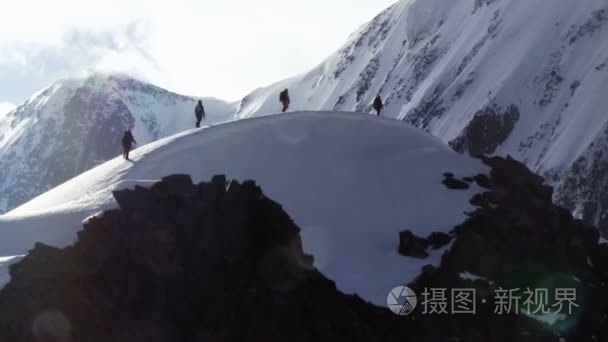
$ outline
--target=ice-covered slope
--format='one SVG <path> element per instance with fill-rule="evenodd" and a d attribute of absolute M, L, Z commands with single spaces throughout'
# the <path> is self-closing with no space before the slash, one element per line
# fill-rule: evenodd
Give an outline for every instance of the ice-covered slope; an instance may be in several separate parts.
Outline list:
<path fill-rule="evenodd" d="M 423 266 L 433 260 L 416 260 L 397 255 L 398 232 L 408 229 L 424 237 L 433 231 L 448 231 L 466 218 L 464 212 L 471 209 L 469 202 L 473 191 L 450 191 L 441 184 L 444 172 L 449 171 L 459 176 L 468 176 L 488 171 L 479 161 L 453 152 L 440 141 L 400 121 L 353 113 L 307 112 L 242 120 L 203 129 L 191 130 L 150 144 L 133 151 L 133 163 L 114 159 L 73 179 L 0 217 L 0 255 L 23 255 L 38 241 L 58 246 L 65 246 L 73 241 L 83 219 L 115 205 L 111 192 L 115 189 L 147 184 L 169 174 L 182 173 L 190 174 L 194 181 L 208 180 L 214 174 L 225 174 L 230 178 L 240 180 L 255 179 L 268 196 L 281 204 L 301 228 L 305 250 L 314 254 L 316 266 L 347 293 L 355 293 L 384 306 L 388 290 L 414 278 Z M 442 251 L 435 251 L 432 258 L 437 258 Z"/>
<path fill-rule="evenodd" d="M 0 115 L 0 207 L 0 214 L 73 177 L 120 154 L 120 140 L 125 129 L 132 128 L 137 142 L 143 144 L 174 134 L 194 126 L 194 107 L 197 99 L 172 93 L 154 86 L 125 76 L 96 73 L 84 77 L 67 79 L 58 81 L 6 115 Z M 210 123 L 231 119 L 235 107 L 215 99 L 204 99 Z"/>
<path fill-rule="evenodd" d="M 604 94 L 608 83 L 608 2 L 604 0 L 569 1 L 522 0 L 401 0 L 354 33 L 342 48 L 311 72 L 256 90 L 243 100 L 239 110 L 240 118 L 278 112 L 278 91 L 289 87 L 294 110 L 340 110 L 369 112 L 374 95 L 381 94 L 386 102 L 385 116 L 402 119 L 426 130 L 462 153 L 510 154 L 546 176 L 558 187 L 556 198 L 594 223 L 608 226 L 608 217 L 602 219 L 608 205 L 608 196 L 604 196 L 608 180 L 608 116 L 608 97 Z"/>

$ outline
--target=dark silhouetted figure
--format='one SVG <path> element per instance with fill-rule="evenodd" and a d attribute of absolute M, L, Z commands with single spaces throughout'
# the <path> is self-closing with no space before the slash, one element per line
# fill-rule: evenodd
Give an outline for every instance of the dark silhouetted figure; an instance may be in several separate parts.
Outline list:
<path fill-rule="evenodd" d="M 282 112 L 286 112 L 288 109 L 290 104 L 290 100 L 289 96 L 288 89 L 286 89 L 282 91 L 279 96 L 279 100 L 282 104 L 283 105 Z"/>
<path fill-rule="evenodd" d="M 383 103 L 381 98 L 380 95 L 377 95 L 373 103 L 373 107 L 377 114 L 377 116 L 380 116 L 381 113 L 384 107 L 383 108 Z"/>
<path fill-rule="evenodd" d="M 201 100 L 199 100 L 198 103 L 195 108 L 196 124 L 196 128 L 200 127 L 201 120 L 202 121 L 205 117 L 205 110 Z"/>
<path fill-rule="evenodd" d="M 123 153 L 123 158 L 126 160 L 130 160 L 129 157 L 129 153 L 131 149 L 133 144 L 137 144 L 130 130 L 126 130 L 124 134 L 122 139 Z"/>

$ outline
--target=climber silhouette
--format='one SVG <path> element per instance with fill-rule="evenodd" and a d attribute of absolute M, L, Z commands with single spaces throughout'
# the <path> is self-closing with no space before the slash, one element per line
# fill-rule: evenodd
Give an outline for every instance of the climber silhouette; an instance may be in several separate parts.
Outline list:
<path fill-rule="evenodd" d="M 122 139 L 123 153 L 123 158 L 126 160 L 130 160 L 129 157 L 129 153 L 131 149 L 133 144 L 137 144 L 130 130 L 126 130 L 124 134 Z"/>
<path fill-rule="evenodd" d="M 373 107 L 377 114 L 377 116 L 380 116 L 383 109 L 383 103 L 381 98 L 380 95 L 377 95 L 373 103 Z"/>
<path fill-rule="evenodd" d="M 288 89 L 284 89 L 280 94 L 279 96 L 279 100 L 282 104 L 283 105 L 282 112 L 286 112 L 288 109 L 290 104 L 290 100 L 289 96 Z"/>
<path fill-rule="evenodd" d="M 205 117 L 205 110 L 201 100 L 199 100 L 195 108 L 196 123 L 195 125 L 197 128 L 200 127 L 201 120 L 202 121 Z"/>

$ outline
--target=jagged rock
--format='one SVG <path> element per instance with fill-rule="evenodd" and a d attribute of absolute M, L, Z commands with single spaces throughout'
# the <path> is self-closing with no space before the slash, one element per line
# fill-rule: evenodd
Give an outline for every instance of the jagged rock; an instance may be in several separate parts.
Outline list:
<path fill-rule="evenodd" d="M 162 181 L 154 185 L 151 189 L 153 191 L 170 195 L 187 194 L 194 190 L 194 185 L 190 176 L 188 175 L 172 175 L 163 178 Z"/>
<path fill-rule="evenodd" d="M 477 184 L 481 187 L 488 189 L 492 188 L 492 183 L 491 179 L 488 176 L 481 174 L 473 177 L 473 178 Z"/>
<path fill-rule="evenodd" d="M 595 274 L 602 283 L 608 284 L 608 244 L 604 243 L 591 250 L 589 262 L 594 269 L 598 272 Z"/>
<path fill-rule="evenodd" d="M 488 199 L 487 198 L 486 193 L 481 193 L 473 196 L 473 197 L 470 201 L 471 204 L 475 206 L 485 208 L 490 207 L 490 203 Z"/>
<path fill-rule="evenodd" d="M 224 186 L 227 184 L 227 180 L 225 175 L 215 175 L 217 176 L 213 176 L 210 183 L 219 186 Z"/>
<path fill-rule="evenodd" d="M 476 181 L 488 188 L 485 192 L 474 196 L 471 201 L 477 208 L 464 223 L 455 228 L 453 232 L 454 240 L 450 250 L 443 255 L 441 263 L 438 267 L 427 266 L 421 275 L 409 286 L 416 291 L 421 291 L 425 288 L 475 288 L 477 296 L 477 317 L 468 319 L 458 315 L 452 315 L 447 319 L 418 315 L 416 319 L 421 329 L 429 332 L 440 325 L 442 331 L 433 333 L 438 341 L 448 337 L 464 341 L 474 340 L 511 341 L 577 341 L 602 340 L 608 337 L 608 329 L 604 318 L 608 316 L 608 287 L 608 245 L 598 243 L 599 234 L 597 229 L 573 218 L 569 211 L 551 203 L 552 188 L 544 184 L 543 178 L 533 173 L 522 164 L 509 157 L 483 158 L 483 162 L 491 168 L 490 177 L 476 176 Z M 547 289 L 552 295 L 557 288 L 576 289 L 578 310 L 553 328 L 536 323 L 520 313 L 500 316 L 495 315 L 495 290 L 500 289 L 520 289 L 519 295 L 525 297 L 522 291 L 528 289 Z M 461 274 L 471 274 L 484 281 L 473 281 Z M 548 306 L 556 303 L 554 296 L 549 299 Z M 567 330 L 558 328 L 562 325 L 569 325 Z M 560 336 L 553 334 L 552 329 L 560 332 Z M 484 301 L 491 305 L 480 305 Z"/>
<path fill-rule="evenodd" d="M 399 237 L 399 253 L 402 255 L 416 258 L 423 259 L 428 257 L 427 248 L 438 249 L 444 247 L 452 241 L 453 237 L 445 233 L 439 232 L 434 232 L 426 238 L 422 238 L 414 235 L 410 230 L 400 232 Z"/>
<path fill-rule="evenodd" d="M 445 233 L 437 232 L 432 232 L 427 239 L 428 245 L 432 247 L 434 249 L 438 249 L 442 247 L 443 247 L 451 242 L 452 238 L 451 236 Z"/>
<path fill-rule="evenodd" d="M 139 208 L 148 209 L 153 205 L 153 203 L 148 195 L 149 189 L 139 186 L 135 186 L 134 190 L 118 190 L 113 192 L 113 195 L 117 203 L 123 208 L 131 210 L 134 210 Z"/>
<path fill-rule="evenodd" d="M 452 148 L 461 153 L 467 152 L 472 156 L 476 156 L 494 153 L 498 147 L 509 137 L 520 117 L 520 113 L 519 108 L 515 105 L 511 105 L 504 109 L 496 105 L 490 105 L 475 114 L 473 118 L 458 137 L 449 143 Z"/>
<path fill-rule="evenodd" d="M 541 205 L 552 204 L 553 188 L 544 184 L 544 178 L 531 172 L 525 165 L 509 156 L 505 158 L 497 157 L 486 158 L 482 157 L 484 163 L 492 168 L 490 175 L 491 182 L 495 190 L 493 191 L 494 199 L 500 195 L 496 189 L 500 187 L 505 189 L 509 189 L 511 194 L 517 194 L 528 204 Z"/>
<path fill-rule="evenodd" d="M 429 256 L 426 250 L 428 243 L 425 239 L 415 236 L 410 230 L 406 231 L 400 232 L 399 237 L 399 253 L 406 256 L 423 259 Z"/>
<path fill-rule="evenodd" d="M 490 176 L 492 181 L 497 184 L 500 184 L 506 186 L 516 186 L 522 184 L 529 184 L 537 186 L 544 184 L 544 178 L 531 172 L 525 165 L 509 156 L 505 158 L 499 157 L 491 157 L 487 158 L 482 156 L 481 158 L 484 163 L 492 168 Z"/>
<path fill-rule="evenodd" d="M 464 190 L 469 188 L 470 187 L 468 183 L 464 182 L 454 178 L 453 174 L 448 173 L 443 175 L 447 176 L 446 177 L 442 183 L 448 188 L 450 189 L 459 190 Z"/>
<path fill-rule="evenodd" d="M 312 257 L 303 252 L 298 228 L 278 204 L 266 197 L 254 182 L 227 182 L 224 176 L 214 177 L 211 182 L 194 185 L 188 176 L 178 175 L 165 178 L 153 187 L 118 191 L 114 194 L 120 206 L 88 221 L 74 246 L 59 249 L 38 244 L 22 261 L 11 267 L 11 281 L 0 293 L 0 340 L 13 342 L 70 341 L 104 342 L 109 341 L 149 342 L 204 341 L 403 341 L 411 334 L 413 325 L 383 308 L 375 307 L 356 296 L 348 296 L 339 292 L 334 283 L 314 269 Z"/>

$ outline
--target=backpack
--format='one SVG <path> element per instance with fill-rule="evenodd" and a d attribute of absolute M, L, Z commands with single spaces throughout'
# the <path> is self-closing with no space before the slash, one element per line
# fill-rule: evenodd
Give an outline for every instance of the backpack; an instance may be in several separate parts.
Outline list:
<path fill-rule="evenodd" d="M 285 90 L 281 92 L 279 97 L 279 101 L 283 102 L 284 101 L 288 101 L 288 99 L 289 99 L 287 90 Z"/>
<path fill-rule="evenodd" d="M 373 103 L 374 110 L 375 109 L 381 109 L 383 105 L 381 100 L 380 97 L 376 97 Z"/>
<path fill-rule="evenodd" d="M 197 116 L 204 116 L 204 108 L 201 103 L 198 103 L 195 109 L 195 114 L 196 112 Z"/>
<path fill-rule="evenodd" d="M 122 144 L 125 145 L 130 145 L 132 143 L 133 137 L 130 131 L 127 131 L 123 136 L 122 140 Z"/>

